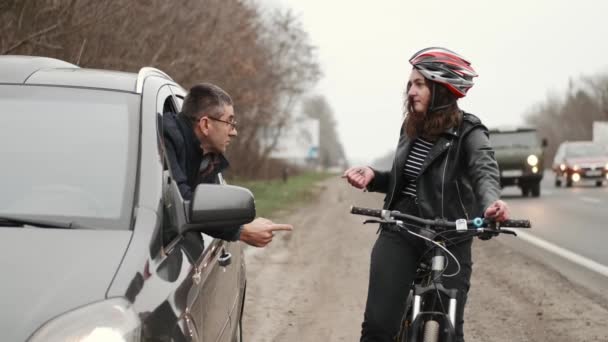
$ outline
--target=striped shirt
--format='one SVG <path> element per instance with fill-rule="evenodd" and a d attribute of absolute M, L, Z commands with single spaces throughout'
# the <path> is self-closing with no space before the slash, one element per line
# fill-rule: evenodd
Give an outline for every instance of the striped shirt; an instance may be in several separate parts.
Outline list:
<path fill-rule="evenodd" d="M 433 146 L 433 143 L 418 137 L 413 143 L 405 164 L 403 174 L 405 181 L 405 186 L 402 191 L 402 194 L 406 196 L 416 197 L 416 179 L 420 173 L 423 163 Z"/>

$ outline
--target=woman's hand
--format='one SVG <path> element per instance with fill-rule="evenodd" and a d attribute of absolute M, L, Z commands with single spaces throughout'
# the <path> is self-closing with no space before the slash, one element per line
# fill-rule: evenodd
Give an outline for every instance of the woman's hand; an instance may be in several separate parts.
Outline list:
<path fill-rule="evenodd" d="M 498 200 L 493 203 L 486 209 L 484 213 L 484 217 L 496 220 L 497 222 L 501 222 L 505 220 L 509 219 L 510 215 L 509 214 L 509 210 L 508 206 L 503 200 Z"/>
<path fill-rule="evenodd" d="M 349 183 L 354 187 L 359 189 L 363 189 L 367 187 L 367 185 L 371 182 L 375 175 L 373 169 L 363 166 L 365 167 L 354 167 L 350 168 L 344 172 L 342 178 L 346 178 Z"/>

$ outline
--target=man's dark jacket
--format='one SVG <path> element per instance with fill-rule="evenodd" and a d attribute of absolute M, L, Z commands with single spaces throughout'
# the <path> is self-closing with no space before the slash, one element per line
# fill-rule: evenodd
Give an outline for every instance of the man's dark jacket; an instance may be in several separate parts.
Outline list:
<path fill-rule="evenodd" d="M 194 190 L 198 184 L 205 183 L 218 183 L 219 179 L 217 175 L 230 165 L 223 155 L 203 154 L 200 142 L 196 136 L 193 129 L 192 123 L 181 114 L 165 113 L 162 120 L 164 141 L 165 148 L 172 176 L 177 185 L 184 200 L 192 200 Z M 224 229 L 221 231 L 210 233 L 213 237 L 225 240 L 234 241 L 239 238 L 240 230 L 239 226 L 232 228 Z M 203 170 L 213 161 L 217 161 L 217 165 L 201 176 L 201 167 Z"/>
<path fill-rule="evenodd" d="M 475 115 L 464 113 L 460 126 L 448 130 L 442 134 L 432 148 L 422 166 L 421 171 L 416 180 L 417 200 L 420 210 L 420 216 L 424 218 L 442 218 L 450 220 L 465 218 L 483 217 L 484 210 L 500 197 L 500 186 L 498 165 L 495 159 L 493 150 L 490 145 L 488 130 Z M 375 176 L 367 190 L 385 193 L 384 208 L 389 209 L 395 202 L 404 185 L 403 172 L 406 159 L 414 140 L 403 133 L 400 138 L 391 171 L 375 171 Z"/>

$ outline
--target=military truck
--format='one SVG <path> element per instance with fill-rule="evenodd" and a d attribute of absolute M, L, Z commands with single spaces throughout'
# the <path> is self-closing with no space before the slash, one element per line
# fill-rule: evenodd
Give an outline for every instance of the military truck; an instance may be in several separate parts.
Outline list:
<path fill-rule="evenodd" d="M 524 128 L 498 128 L 490 130 L 490 140 L 495 152 L 495 156 L 499 166 L 501 186 L 518 186 L 521 190 L 522 195 L 525 197 L 531 195 L 539 198 L 541 191 L 540 183 L 543 177 L 544 165 L 544 149 L 547 145 L 547 140 L 539 138 L 536 129 L 529 127 Z"/>

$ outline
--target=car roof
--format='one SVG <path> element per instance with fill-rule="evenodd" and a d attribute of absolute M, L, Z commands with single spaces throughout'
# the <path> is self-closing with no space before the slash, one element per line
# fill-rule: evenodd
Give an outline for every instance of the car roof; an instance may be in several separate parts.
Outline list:
<path fill-rule="evenodd" d="M 17 84 L 63 86 L 94 88 L 130 92 L 141 93 L 143 82 L 147 76 L 158 76 L 173 81 L 168 75 L 158 69 L 147 67 L 140 69 L 139 73 L 135 73 L 107 70 L 81 68 L 76 65 L 57 59 L 46 57 L 7 55 L 0 57 L 0 84 Z"/>

